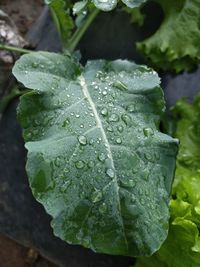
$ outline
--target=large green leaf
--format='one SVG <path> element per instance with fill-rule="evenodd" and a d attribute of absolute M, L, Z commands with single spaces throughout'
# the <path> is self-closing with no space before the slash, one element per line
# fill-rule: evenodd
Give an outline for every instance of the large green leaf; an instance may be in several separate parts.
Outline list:
<path fill-rule="evenodd" d="M 33 91 L 23 96 L 18 109 L 18 115 L 24 130 L 24 136 L 28 153 L 28 159 L 26 168 L 33 193 L 37 200 L 43 204 L 46 210 L 53 218 L 52 225 L 55 234 L 69 243 L 78 244 L 88 247 L 98 252 L 135 256 L 151 254 L 159 248 L 167 236 L 169 215 L 168 208 L 168 203 L 175 164 L 175 157 L 177 149 L 177 140 L 159 132 L 158 128 L 161 115 L 164 109 L 164 101 L 159 79 L 156 73 L 144 66 L 139 66 L 131 62 L 119 60 L 108 62 L 103 60 L 89 61 L 84 69 L 69 57 L 51 53 L 40 52 L 22 56 L 15 66 L 13 72 L 17 79 Z"/>
<path fill-rule="evenodd" d="M 178 72 L 185 70 L 189 70 L 195 66 L 200 62 L 200 15 L 200 0 L 153 0 L 161 5 L 164 15 L 164 19 L 159 29 L 153 35 L 142 42 L 138 44 L 138 48 L 155 67 L 159 69 L 168 70 L 174 70 Z"/>

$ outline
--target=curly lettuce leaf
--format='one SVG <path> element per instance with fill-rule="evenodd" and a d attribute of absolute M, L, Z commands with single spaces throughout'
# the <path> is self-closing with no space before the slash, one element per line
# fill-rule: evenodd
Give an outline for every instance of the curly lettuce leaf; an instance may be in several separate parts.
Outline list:
<path fill-rule="evenodd" d="M 72 58 L 52 53 L 39 52 L 22 56 L 15 66 L 13 71 L 17 79 L 33 91 L 23 96 L 18 111 L 20 121 L 24 130 L 24 137 L 28 151 L 27 172 L 33 193 L 37 200 L 43 204 L 46 210 L 53 218 L 52 224 L 55 234 L 69 243 L 82 245 L 90 248 L 97 252 L 135 256 L 144 255 L 150 255 L 157 250 L 166 238 L 168 230 L 168 222 L 169 216 L 168 205 L 175 165 L 175 158 L 177 151 L 177 141 L 159 131 L 159 122 L 164 110 L 164 100 L 158 75 L 152 69 L 124 60 L 111 61 L 99 60 L 88 62 L 85 68 L 76 63 Z"/>
<path fill-rule="evenodd" d="M 191 105 L 184 100 L 179 100 L 173 110 L 178 119 L 176 135 L 180 140 L 180 148 L 178 156 L 175 180 L 173 185 L 172 198 L 170 202 L 170 211 L 171 215 L 169 233 L 168 237 L 159 251 L 149 258 L 140 258 L 135 267 L 200 267 L 200 235 L 199 231 L 200 227 L 200 123 L 200 95 L 197 95 L 195 102 Z"/>
<path fill-rule="evenodd" d="M 140 52 L 150 61 L 152 65 L 158 69 L 167 70 L 172 70 L 178 72 L 185 70 L 190 70 L 200 62 L 200 0 L 155 0 L 162 7 L 164 14 L 164 19 L 160 27 L 155 34 L 150 37 L 142 42 L 138 43 L 137 46 Z"/>

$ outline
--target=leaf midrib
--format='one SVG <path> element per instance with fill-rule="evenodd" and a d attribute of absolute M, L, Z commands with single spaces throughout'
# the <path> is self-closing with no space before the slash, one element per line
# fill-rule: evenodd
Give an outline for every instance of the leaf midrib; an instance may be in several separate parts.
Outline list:
<path fill-rule="evenodd" d="M 78 80 L 82 89 L 83 93 L 85 97 L 88 101 L 94 114 L 94 117 L 96 121 L 97 125 L 97 126 L 100 130 L 102 134 L 103 140 L 104 140 L 106 149 L 108 153 L 108 155 L 111 161 L 111 167 L 115 170 L 114 160 L 112 154 L 111 147 L 110 145 L 104 129 L 99 115 L 98 113 L 94 102 L 90 95 L 89 91 L 87 87 L 86 81 L 83 75 L 78 76 Z M 114 180 L 116 184 L 117 188 L 117 193 L 119 209 L 120 214 L 121 218 L 121 223 L 124 235 L 125 245 L 126 243 L 127 250 L 128 252 L 128 243 L 125 230 L 124 223 L 121 210 L 121 205 L 119 193 L 119 187 L 117 179 L 115 174 Z"/>

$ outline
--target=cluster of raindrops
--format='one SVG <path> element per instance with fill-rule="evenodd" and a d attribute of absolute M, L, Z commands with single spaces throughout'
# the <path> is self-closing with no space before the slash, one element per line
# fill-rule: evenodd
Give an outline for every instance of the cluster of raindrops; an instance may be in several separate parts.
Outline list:
<path fill-rule="evenodd" d="M 114 9 L 117 4 L 117 0 L 93 0 L 94 3 L 96 7 L 104 11 L 109 11 L 113 9 Z"/>

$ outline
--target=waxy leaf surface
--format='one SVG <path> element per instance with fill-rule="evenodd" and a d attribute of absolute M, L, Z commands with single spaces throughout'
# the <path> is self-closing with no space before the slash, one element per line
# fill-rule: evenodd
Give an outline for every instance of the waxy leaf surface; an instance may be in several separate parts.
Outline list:
<path fill-rule="evenodd" d="M 28 152 L 27 171 L 33 194 L 38 201 L 43 204 L 47 212 L 53 217 L 52 224 L 55 234 L 69 243 L 82 245 L 90 248 L 97 252 L 135 256 L 150 255 L 158 249 L 167 236 L 169 215 L 168 208 L 169 197 L 174 171 L 177 148 L 177 141 L 159 131 L 160 116 L 164 110 L 164 101 L 159 78 L 155 72 L 144 66 L 139 66 L 129 61 L 118 60 L 111 62 L 100 60 L 88 62 L 85 68 L 76 63 L 69 57 L 57 54 L 44 52 L 39 52 L 22 56 L 15 66 L 13 71 L 16 78 L 32 91 L 22 97 L 18 110 L 18 116 L 24 131 L 24 136 Z"/>

